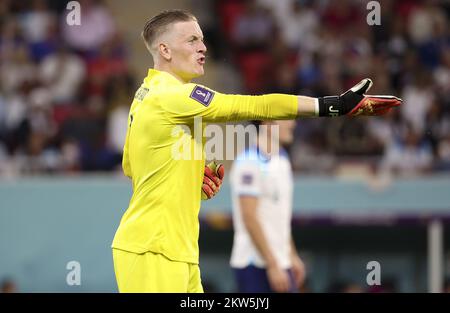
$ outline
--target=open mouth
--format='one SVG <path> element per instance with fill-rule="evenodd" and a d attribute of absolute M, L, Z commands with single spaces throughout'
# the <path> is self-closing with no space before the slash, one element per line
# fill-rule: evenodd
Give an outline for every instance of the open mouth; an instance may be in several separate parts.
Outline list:
<path fill-rule="evenodd" d="M 197 61 L 200 65 L 204 65 L 205 63 L 205 57 L 200 57 Z"/>

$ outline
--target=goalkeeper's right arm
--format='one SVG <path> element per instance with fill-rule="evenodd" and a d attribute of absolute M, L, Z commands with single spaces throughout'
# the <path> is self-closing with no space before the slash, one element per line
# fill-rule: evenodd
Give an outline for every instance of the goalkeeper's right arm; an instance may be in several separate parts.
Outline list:
<path fill-rule="evenodd" d="M 268 94 L 259 96 L 245 95 L 232 95 L 219 93 L 202 86 L 193 84 L 187 84 L 167 90 L 162 95 L 155 95 L 163 98 L 162 104 L 169 118 L 176 124 L 184 124 L 192 122 L 194 117 L 202 117 L 204 122 L 224 122 L 250 120 L 272 120 L 295 119 L 299 117 L 312 117 L 316 116 L 331 117 L 345 115 L 355 116 L 360 115 L 378 115 L 387 113 L 391 108 L 400 105 L 402 100 L 393 96 L 372 96 L 363 94 L 372 86 L 372 80 L 365 79 L 339 96 L 331 96 L 315 98 L 306 96 L 299 96 L 283 94 Z"/>

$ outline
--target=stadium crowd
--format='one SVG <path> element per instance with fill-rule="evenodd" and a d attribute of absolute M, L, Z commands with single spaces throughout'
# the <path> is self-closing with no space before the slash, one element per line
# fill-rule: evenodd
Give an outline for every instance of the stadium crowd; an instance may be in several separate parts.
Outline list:
<path fill-rule="evenodd" d="M 303 119 L 298 121 L 295 136 L 296 140 L 290 149 L 294 169 L 306 173 L 329 173 L 342 164 L 363 164 L 372 170 L 411 175 L 450 170 L 450 35 L 448 2 L 435 0 L 382 0 L 381 5 L 381 25 L 368 26 L 366 2 L 347 0 L 340 1 L 276 0 L 230 0 L 202 1 L 190 0 L 203 28 L 211 60 L 228 66 L 242 82 L 241 92 L 255 94 L 278 92 L 315 96 L 335 94 L 350 87 L 362 78 L 371 77 L 374 82 L 371 94 L 393 94 L 403 98 L 404 105 L 387 116 L 378 118 L 334 119 L 325 122 L 321 119 Z M 65 7 L 55 1 L 38 0 L 22 1 L 0 1 L 0 175 L 47 173 L 75 173 L 89 171 L 116 171 L 120 169 L 122 145 L 127 123 L 127 114 L 132 97 L 141 78 L 133 76 L 129 64 L 129 51 L 105 1 L 80 0 L 84 22 L 73 28 L 66 23 Z"/>
<path fill-rule="evenodd" d="M 330 172 L 342 163 L 365 164 L 372 169 L 410 175 L 450 169 L 450 35 L 448 21 L 450 6 L 443 1 L 417 1 L 413 0 L 381 1 L 381 25 L 369 25 L 367 21 L 368 10 L 364 1 L 317 1 L 301 0 L 285 1 L 255 0 L 250 1 L 220 1 L 217 12 L 221 15 L 221 27 L 231 48 L 230 52 L 238 67 L 247 92 L 255 93 L 278 92 L 316 96 L 333 94 L 347 89 L 362 78 L 371 77 L 375 83 L 370 94 L 393 94 L 402 97 L 404 102 L 400 110 L 394 110 L 389 116 L 380 118 L 336 119 L 324 123 L 321 119 L 299 120 L 296 133 L 296 141 L 290 152 L 295 169 L 312 172 Z"/>
<path fill-rule="evenodd" d="M 83 19 L 80 26 L 71 26 L 66 23 L 66 14 L 59 13 L 44 0 L 27 1 L 2 1 L 0 5 L 0 66 L 1 84 L 0 107 L 0 167 L 4 173 L 13 175 L 19 173 L 27 174 L 60 172 L 69 173 L 84 171 L 112 171 L 120 162 L 129 105 L 135 88 L 127 62 L 127 52 L 113 18 L 106 7 L 99 2 L 90 0 L 80 1 Z"/>

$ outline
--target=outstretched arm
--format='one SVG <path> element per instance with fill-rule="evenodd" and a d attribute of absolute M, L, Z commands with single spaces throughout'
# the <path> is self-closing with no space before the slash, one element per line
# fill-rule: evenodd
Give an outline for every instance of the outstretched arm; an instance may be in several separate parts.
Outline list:
<path fill-rule="evenodd" d="M 283 94 L 268 94 L 259 96 L 222 94 L 199 85 L 191 84 L 175 87 L 160 96 L 167 100 L 162 103 L 168 117 L 174 124 L 184 124 L 190 122 L 196 117 L 202 117 L 204 122 L 225 122 L 249 120 L 271 120 L 294 119 L 300 117 L 311 117 L 318 116 L 331 117 L 345 115 L 353 116 L 362 115 L 378 115 L 387 113 L 391 108 L 401 104 L 401 99 L 391 96 L 372 96 L 363 94 L 372 86 L 372 80 L 365 79 L 340 96 L 329 96 L 316 98 Z"/>

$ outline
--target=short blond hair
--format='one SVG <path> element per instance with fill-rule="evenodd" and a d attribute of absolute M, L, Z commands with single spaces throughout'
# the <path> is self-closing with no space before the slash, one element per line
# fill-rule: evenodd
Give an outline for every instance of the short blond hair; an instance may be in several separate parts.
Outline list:
<path fill-rule="evenodd" d="M 182 10 L 168 10 L 160 13 L 147 21 L 141 34 L 141 38 L 142 37 L 146 46 L 151 53 L 154 48 L 153 45 L 156 38 L 165 32 L 171 24 L 178 22 L 197 21 L 197 19 L 194 15 L 189 12 Z"/>

